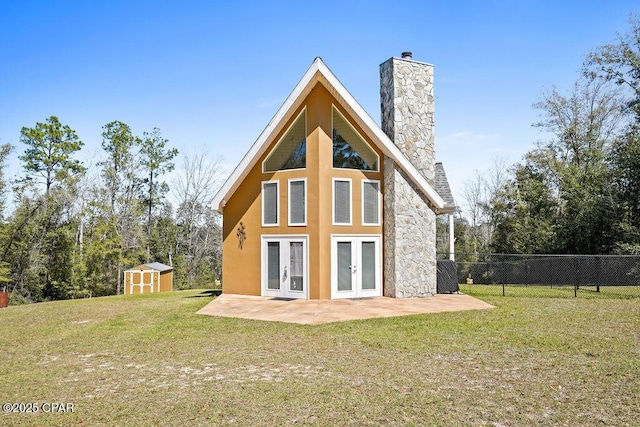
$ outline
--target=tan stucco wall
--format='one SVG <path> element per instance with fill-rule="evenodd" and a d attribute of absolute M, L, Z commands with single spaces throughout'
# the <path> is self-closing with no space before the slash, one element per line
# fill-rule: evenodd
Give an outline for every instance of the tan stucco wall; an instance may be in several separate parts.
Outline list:
<path fill-rule="evenodd" d="M 269 147 L 225 205 L 223 215 L 223 267 L 222 284 L 224 293 L 252 295 L 261 295 L 261 235 L 308 235 L 308 283 L 310 299 L 327 299 L 331 297 L 331 234 L 382 234 L 382 226 L 361 226 L 361 179 L 379 180 L 382 192 L 382 172 L 367 172 L 354 170 L 334 169 L 332 165 L 332 105 L 336 106 L 345 117 L 353 124 L 352 120 L 323 86 L 317 84 L 301 107 L 293 114 L 292 118 L 272 140 Z M 262 162 L 305 106 L 307 121 L 307 154 L 305 170 L 279 171 L 275 173 L 262 173 Z M 352 226 L 332 226 L 332 181 L 333 177 L 352 178 Z M 292 227 L 287 226 L 288 214 L 288 179 L 303 177 L 307 178 L 307 225 Z M 262 227 L 261 182 L 279 180 L 280 218 L 278 227 Z M 379 170 L 382 171 L 383 154 L 367 139 L 363 130 L 354 125 L 358 131 L 376 151 L 380 158 Z M 240 250 L 237 234 L 241 221 L 244 225 L 246 238 Z"/>

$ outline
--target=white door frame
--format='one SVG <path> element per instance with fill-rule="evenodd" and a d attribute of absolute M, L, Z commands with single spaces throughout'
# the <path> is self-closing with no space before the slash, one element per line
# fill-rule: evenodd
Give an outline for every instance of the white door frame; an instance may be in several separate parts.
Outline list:
<path fill-rule="evenodd" d="M 308 272 L 309 268 L 308 255 L 309 251 L 308 246 L 309 235 L 261 235 L 261 295 L 264 296 L 287 298 L 308 299 L 309 291 L 309 287 Z M 298 291 L 290 289 L 290 273 L 291 269 L 290 262 L 290 242 L 303 242 L 303 260 L 302 273 L 303 277 L 302 286 L 302 291 Z M 269 242 L 278 242 L 280 245 L 280 289 L 274 290 L 268 288 L 268 279 L 267 275 L 268 259 L 267 246 Z"/>
<path fill-rule="evenodd" d="M 360 234 L 333 234 L 331 237 L 331 299 L 348 298 L 358 298 L 382 296 L 382 235 Z M 355 258 L 355 263 L 350 267 L 352 275 L 352 289 L 349 291 L 338 291 L 338 265 L 337 242 L 351 242 L 351 249 L 352 263 Z M 360 266 L 362 259 L 361 247 L 363 242 L 375 242 L 375 258 L 374 262 L 375 274 L 375 289 L 362 289 L 362 270 Z"/>

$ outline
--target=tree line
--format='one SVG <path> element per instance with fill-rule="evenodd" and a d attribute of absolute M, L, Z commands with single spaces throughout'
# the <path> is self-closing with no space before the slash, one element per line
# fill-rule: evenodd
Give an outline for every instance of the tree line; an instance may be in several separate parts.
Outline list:
<path fill-rule="evenodd" d="M 219 182 L 219 160 L 208 160 L 206 153 L 184 158 L 180 176 L 169 186 L 162 178 L 174 169 L 178 151 L 170 146 L 157 127 L 137 137 L 124 122 L 114 121 L 102 126 L 102 160 L 93 168 L 88 168 L 75 157 L 84 144 L 73 129 L 52 116 L 32 127 L 22 127 L 19 139 L 27 148 L 19 157 L 24 175 L 11 181 L 6 175 L 8 157 L 15 148 L 6 143 L 0 146 L 0 288 L 7 287 L 16 303 L 118 294 L 122 292 L 123 270 L 141 263 L 156 261 L 174 266 L 174 286 L 178 288 L 208 287 L 221 277 L 221 237 L 220 218 L 208 205 Z M 618 35 L 616 42 L 600 46 L 586 56 L 580 76 L 567 94 L 552 88 L 542 93 L 541 100 L 534 104 L 541 118 L 533 125 L 544 132 L 548 139 L 539 142 L 518 162 L 510 166 L 502 159 L 466 183 L 462 197 L 464 215 L 456 218 L 456 253 L 473 254 L 484 252 L 515 253 L 640 254 L 640 16 L 631 15 L 629 31 Z M 439 248 L 444 248 L 446 227 L 438 223 Z M 9 188 L 13 196 L 12 211 L 5 216 Z M 166 198 L 171 190 L 176 201 L 174 207 Z"/>
<path fill-rule="evenodd" d="M 102 127 L 102 160 L 90 169 L 75 157 L 84 145 L 74 130 L 53 115 L 32 127 L 22 127 L 19 140 L 27 147 L 19 158 L 24 175 L 10 181 L 6 175 L 8 157 L 15 148 L 8 144 L 0 145 L 0 248 L 2 255 L 0 262 L 0 288 L 7 287 L 16 303 L 121 294 L 123 284 L 123 272 L 128 268 L 153 260 L 174 266 L 174 288 L 210 287 L 220 276 L 221 252 L 221 231 L 219 217 L 211 210 L 209 203 L 219 183 L 220 159 L 210 160 L 206 152 L 183 158 L 183 164 L 177 179 L 169 186 L 162 177 L 174 170 L 178 151 L 170 146 L 157 127 L 139 137 L 134 135 L 127 124 L 119 121 L 111 122 Z M 12 212 L 5 216 L 9 188 L 13 195 Z M 166 198 L 171 190 L 175 207 Z"/>
<path fill-rule="evenodd" d="M 464 216 L 457 219 L 456 251 L 470 254 L 482 252 L 508 253 L 611 254 L 640 254 L 640 17 L 633 14 L 629 20 L 630 27 L 626 33 L 617 35 L 616 42 L 598 47 L 585 57 L 581 72 L 569 93 L 562 93 L 555 87 L 543 92 L 540 101 L 533 105 L 541 115 L 533 126 L 544 132 L 546 139 L 537 143 L 520 161 L 512 165 L 498 159 L 489 170 L 477 172 L 475 178 L 466 182 L 462 196 Z"/>

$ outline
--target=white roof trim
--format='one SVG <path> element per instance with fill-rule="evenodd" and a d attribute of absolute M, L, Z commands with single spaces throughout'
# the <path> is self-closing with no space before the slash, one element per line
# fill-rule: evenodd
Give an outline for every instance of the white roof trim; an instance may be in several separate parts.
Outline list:
<path fill-rule="evenodd" d="M 340 82 L 324 63 L 321 58 L 317 57 L 302 78 L 241 161 L 212 200 L 212 209 L 222 212 L 227 200 L 231 197 L 268 147 L 271 138 L 277 134 L 307 95 L 317 83 L 322 83 L 331 92 L 338 95 L 342 107 L 348 110 L 351 116 L 380 149 L 387 156 L 396 162 L 407 174 L 416 186 L 423 192 L 438 211 L 443 211 L 445 202 L 435 190 L 401 152 Z"/>

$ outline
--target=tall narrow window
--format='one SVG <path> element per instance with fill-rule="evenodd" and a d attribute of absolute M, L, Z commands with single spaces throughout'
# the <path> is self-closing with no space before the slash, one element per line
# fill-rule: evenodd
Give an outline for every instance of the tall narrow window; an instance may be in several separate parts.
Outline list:
<path fill-rule="evenodd" d="M 351 225 L 351 180 L 334 179 L 334 210 L 333 223 L 337 225 Z"/>
<path fill-rule="evenodd" d="M 289 195 L 288 199 L 289 207 L 289 226 L 306 225 L 306 180 L 302 179 L 297 180 L 289 180 Z"/>
<path fill-rule="evenodd" d="M 333 168 L 340 168 L 378 171 L 378 156 L 375 152 L 334 106 L 333 108 Z"/>
<path fill-rule="evenodd" d="M 362 221 L 363 225 L 380 225 L 380 203 L 379 188 L 380 184 L 379 181 L 362 180 Z"/>
<path fill-rule="evenodd" d="M 262 187 L 262 220 L 263 226 L 277 226 L 279 223 L 278 219 L 279 217 L 279 202 L 278 181 L 269 181 L 267 182 L 263 182 Z"/>
<path fill-rule="evenodd" d="M 306 167 L 306 110 L 303 110 L 293 123 L 278 142 L 275 147 L 264 162 L 263 167 L 263 172 L 274 172 L 279 170 L 298 169 L 302 169 Z"/>

